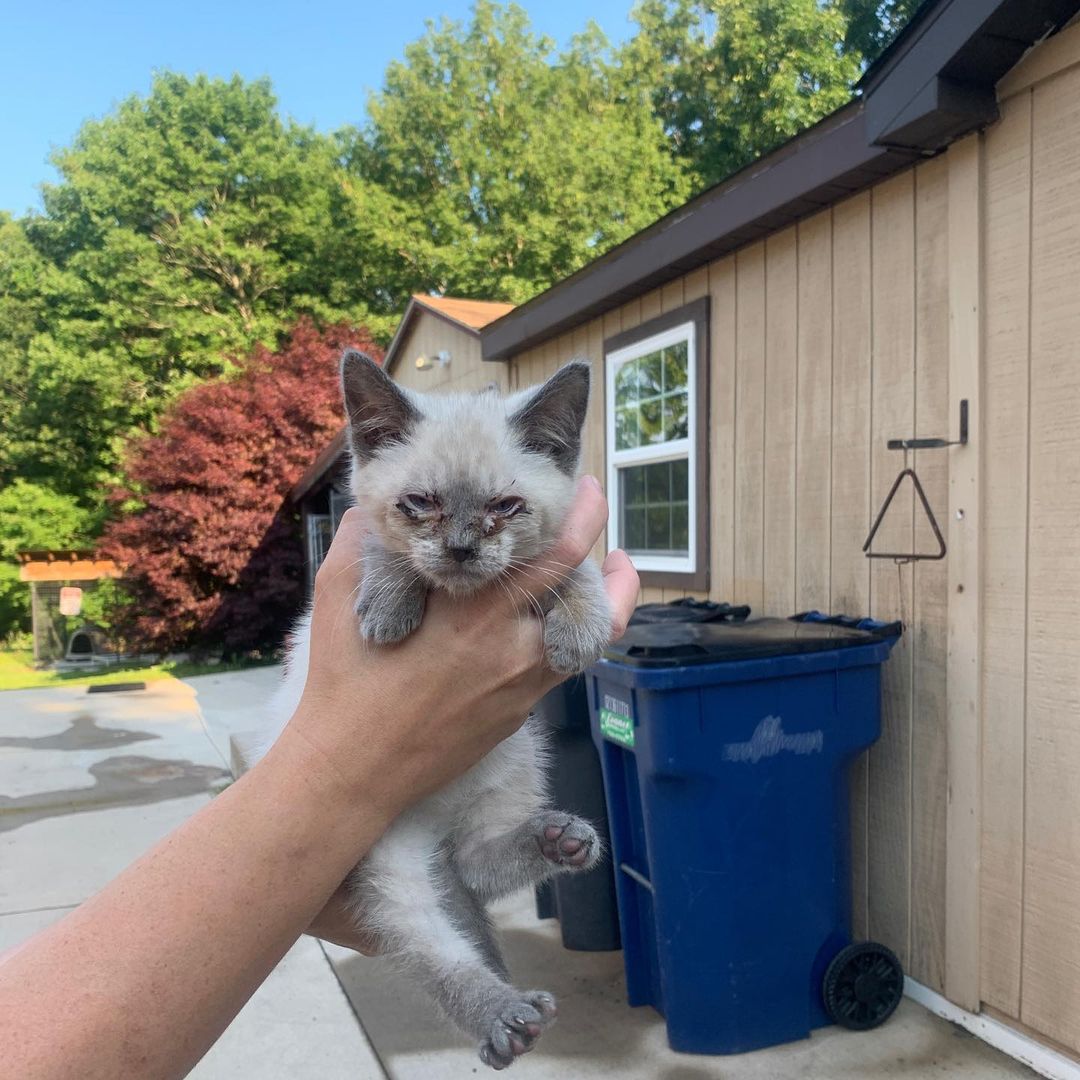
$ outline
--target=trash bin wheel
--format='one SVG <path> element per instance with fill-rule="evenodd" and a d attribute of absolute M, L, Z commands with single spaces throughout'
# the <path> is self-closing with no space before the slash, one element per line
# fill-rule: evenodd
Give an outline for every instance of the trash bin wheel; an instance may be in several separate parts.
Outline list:
<path fill-rule="evenodd" d="M 893 952 L 883 945 L 870 941 L 851 944 L 841 950 L 828 966 L 823 981 L 823 995 L 826 1009 L 835 1023 L 852 1030 L 869 1030 L 882 1024 L 895 1010 L 903 994 L 903 972 L 901 964 Z"/>

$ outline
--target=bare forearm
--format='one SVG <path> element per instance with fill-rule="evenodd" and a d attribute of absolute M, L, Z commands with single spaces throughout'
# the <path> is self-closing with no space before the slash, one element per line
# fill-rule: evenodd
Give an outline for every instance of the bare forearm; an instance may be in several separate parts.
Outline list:
<path fill-rule="evenodd" d="M 385 811 L 356 812 L 348 828 L 341 828 L 341 792 L 313 751 L 295 742 L 266 759 L 76 911 L 0 964 L 0 1041 L 4 1048 L 3 1075 L 44 1077 L 184 1076 L 219 1035 L 316 914 L 353 864 L 389 823 Z"/>

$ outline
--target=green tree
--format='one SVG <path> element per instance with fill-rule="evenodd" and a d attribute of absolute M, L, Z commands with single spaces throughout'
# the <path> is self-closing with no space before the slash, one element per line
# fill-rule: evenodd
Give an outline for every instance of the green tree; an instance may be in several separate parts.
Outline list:
<path fill-rule="evenodd" d="M 327 257 L 327 246 L 345 207 L 332 140 L 280 119 L 268 81 L 221 80 L 167 73 L 156 76 L 149 96 L 128 98 L 110 117 L 85 123 L 73 145 L 53 157 L 62 182 L 44 187 L 45 215 L 29 220 L 27 230 L 38 251 L 78 278 L 84 289 L 62 306 L 63 337 L 82 348 L 120 350 L 152 399 L 179 380 L 219 373 L 225 356 L 246 352 L 258 342 L 272 343 L 277 333 L 303 313 L 323 320 L 350 317 L 362 306 L 341 263 Z"/>
<path fill-rule="evenodd" d="M 30 590 L 28 585 L 20 581 L 16 556 L 19 551 L 63 547 L 77 547 L 88 542 L 95 525 L 92 516 L 73 499 L 22 479 L 18 479 L 0 489 L 0 641 L 16 631 L 24 631 L 30 629 Z"/>
<path fill-rule="evenodd" d="M 444 20 L 406 48 L 404 61 L 389 65 L 383 89 L 368 101 L 369 126 L 345 147 L 354 179 L 353 193 L 358 242 L 384 274 L 387 307 L 399 310 L 408 293 L 423 288 L 514 301 L 525 300 L 683 202 L 690 190 L 685 169 L 672 156 L 648 94 L 614 62 L 602 33 L 591 25 L 559 55 L 550 40 L 534 33 L 522 8 L 478 0 L 469 25 Z"/>
<path fill-rule="evenodd" d="M 23 475 L 96 507 L 116 480 L 124 437 L 136 429 L 151 429 L 164 404 L 192 382 L 231 370 L 231 359 L 261 342 L 269 344 L 302 313 L 321 321 L 354 320 L 366 309 L 352 253 L 341 246 L 351 209 L 334 140 L 281 120 L 268 83 L 161 74 L 146 97 L 131 97 L 104 119 L 86 122 L 72 145 L 54 155 L 61 181 L 44 189 L 44 213 L 19 222 L 0 219 L 0 385 L 6 419 L 0 441 L 0 484 Z"/>
<path fill-rule="evenodd" d="M 620 50 L 623 69 L 652 88 L 653 106 L 671 140 L 675 154 L 693 170 L 700 187 L 716 183 L 848 101 L 859 73 L 861 57 L 844 49 L 848 23 L 840 0 L 644 0 L 632 12 L 640 31 Z"/>
<path fill-rule="evenodd" d="M 873 62 L 891 42 L 920 6 L 923 0 L 840 0 L 840 6 L 847 20 L 847 29 L 845 35 L 845 50 L 865 63 Z"/>

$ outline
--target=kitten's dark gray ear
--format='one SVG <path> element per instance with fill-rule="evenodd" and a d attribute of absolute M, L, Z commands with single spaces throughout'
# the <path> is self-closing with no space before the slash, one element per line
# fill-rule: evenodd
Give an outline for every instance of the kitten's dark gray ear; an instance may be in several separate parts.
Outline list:
<path fill-rule="evenodd" d="M 576 469 L 580 452 L 582 428 L 585 420 L 589 396 L 590 368 L 587 363 L 576 361 L 563 365 L 510 419 L 511 426 L 517 430 L 521 442 L 525 449 L 550 457 L 559 469 L 571 475 Z"/>
<path fill-rule="evenodd" d="M 356 350 L 346 350 L 341 360 L 341 378 L 344 400 L 349 420 L 351 445 L 355 456 L 361 462 L 368 462 L 379 449 L 391 443 L 404 441 L 421 415 L 412 402 L 382 368 L 371 358 Z"/>

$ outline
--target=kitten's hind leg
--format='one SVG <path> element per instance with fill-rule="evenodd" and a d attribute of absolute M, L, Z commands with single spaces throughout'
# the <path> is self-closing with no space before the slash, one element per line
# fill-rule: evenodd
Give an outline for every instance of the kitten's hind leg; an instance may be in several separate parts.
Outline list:
<path fill-rule="evenodd" d="M 552 1023 L 556 1013 L 554 998 L 544 991 L 521 991 L 510 985 L 481 908 L 462 886 L 449 885 L 438 853 L 427 846 L 423 837 L 409 837 L 407 830 L 391 829 L 354 874 L 350 882 L 361 923 L 379 937 L 380 951 L 418 978 L 449 1019 L 477 1042 L 480 1059 L 497 1070 L 509 1066 L 516 1057 L 531 1050 L 546 1027 Z"/>
<path fill-rule="evenodd" d="M 555 810 L 539 810 L 530 815 L 526 821 L 509 831 L 493 836 L 472 837 L 461 840 L 455 852 L 455 863 L 466 886 L 486 903 L 524 887 L 535 885 L 557 873 L 588 870 L 595 866 L 602 854 L 602 846 L 593 826 L 583 819 Z"/>

